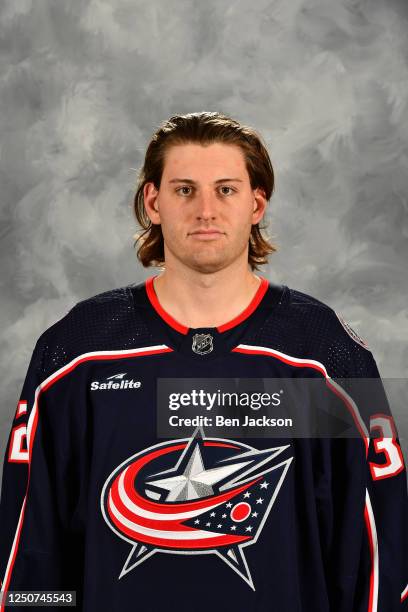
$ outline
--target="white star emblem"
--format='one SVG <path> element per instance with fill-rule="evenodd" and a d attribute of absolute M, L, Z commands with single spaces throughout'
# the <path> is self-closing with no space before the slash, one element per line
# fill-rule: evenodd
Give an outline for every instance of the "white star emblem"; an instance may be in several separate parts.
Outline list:
<path fill-rule="evenodd" d="M 186 467 L 184 473 L 155 480 L 149 480 L 149 484 L 153 484 L 169 491 L 165 501 L 184 501 L 203 497 L 213 495 L 213 485 L 233 474 L 249 463 L 248 461 L 234 463 L 230 465 L 226 465 L 206 470 L 201 455 L 199 444 L 196 445 L 192 452 Z"/>

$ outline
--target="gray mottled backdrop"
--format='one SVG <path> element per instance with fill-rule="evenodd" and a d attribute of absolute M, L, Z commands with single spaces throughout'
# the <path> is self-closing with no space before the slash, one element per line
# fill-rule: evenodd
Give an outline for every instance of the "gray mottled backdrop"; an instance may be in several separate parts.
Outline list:
<path fill-rule="evenodd" d="M 79 300 L 108 289 L 143 279 L 154 271 L 141 268 L 132 246 L 135 226 L 131 208 L 136 168 L 141 164 L 146 143 L 159 122 L 176 112 L 220 110 L 256 127 L 265 138 L 276 173 L 276 188 L 268 213 L 271 235 L 280 248 L 262 274 L 311 294 L 336 308 L 369 343 L 383 377 L 408 378 L 407 256 L 408 252 L 407 196 L 408 192 L 408 5 L 402 0 L 257 0 L 163 0 L 159 2 L 134 0 L 2 0 L 0 7 L 1 285 L 1 368 L 0 449 L 4 453 L 8 431 L 34 344 L 39 335 Z M 404 408 L 396 418 L 403 446 L 407 454 L 408 422 Z"/>

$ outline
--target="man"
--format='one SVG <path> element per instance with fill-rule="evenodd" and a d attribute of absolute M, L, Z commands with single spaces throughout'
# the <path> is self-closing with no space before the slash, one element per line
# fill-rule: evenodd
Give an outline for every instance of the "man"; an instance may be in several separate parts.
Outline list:
<path fill-rule="evenodd" d="M 0 565 L 3 594 L 19 590 L 75 590 L 78 610 L 161 610 L 168 606 L 181 610 L 242 610 L 384 612 L 407 609 L 408 553 L 408 507 L 405 463 L 375 362 L 365 342 L 330 307 L 312 297 L 253 273 L 276 248 L 262 233 L 260 224 L 274 187 L 273 170 L 265 147 L 256 131 L 216 112 L 173 116 L 158 129 L 148 146 L 135 197 L 135 212 L 142 229 L 138 257 L 144 266 L 159 265 L 164 271 L 141 282 L 100 294 L 77 304 L 38 339 L 19 400 L 6 451 L 0 512 Z M 295 423 L 315 419 L 321 403 L 335 408 L 324 421 L 341 422 L 349 417 L 355 437 L 295 436 L 290 430 L 292 419 L 279 419 L 291 406 L 283 401 L 286 381 L 320 383 L 319 400 L 294 406 Z M 353 396 L 333 378 L 377 380 L 374 406 L 360 389 Z M 254 402 L 223 410 L 224 389 Z M 280 383 L 269 407 L 263 404 L 270 379 Z"/>

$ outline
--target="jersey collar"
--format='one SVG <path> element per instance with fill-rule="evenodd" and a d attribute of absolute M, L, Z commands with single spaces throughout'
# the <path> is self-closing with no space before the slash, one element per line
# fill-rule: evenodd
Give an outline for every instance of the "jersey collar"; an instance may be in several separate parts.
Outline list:
<path fill-rule="evenodd" d="M 254 312 L 260 303 L 268 289 L 269 283 L 267 278 L 260 276 L 261 282 L 254 296 L 248 306 L 238 315 L 229 321 L 219 326 L 212 328 L 220 333 L 228 330 L 240 324 Z M 190 329 L 196 329 L 187 327 L 175 319 L 161 306 L 156 293 L 153 282 L 157 275 L 146 278 L 145 287 L 148 298 L 152 306 L 160 317 L 170 326 L 177 331 L 185 335 L 189 333 Z"/>

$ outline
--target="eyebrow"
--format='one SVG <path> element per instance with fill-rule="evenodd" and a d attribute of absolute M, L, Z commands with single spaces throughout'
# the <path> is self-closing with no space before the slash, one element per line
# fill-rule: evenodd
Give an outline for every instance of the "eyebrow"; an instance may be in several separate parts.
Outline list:
<path fill-rule="evenodd" d="M 176 178 L 169 180 L 169 183 L 174 183 L 181 182 L 191 184 L 193 185 L 198 184 L 194 180 L 186 178 Z M 230 182 L 243 182 L 242 179 L 236 178 L 222 178 L 215 181 L 213 181 L 217 184 L 219 183 Z"/>

